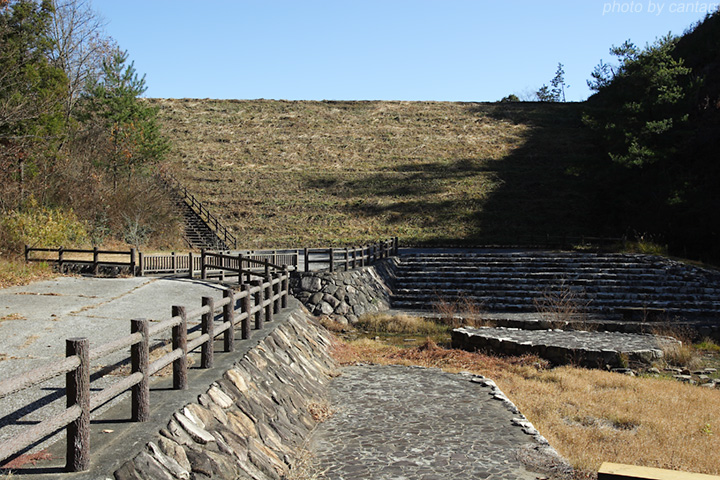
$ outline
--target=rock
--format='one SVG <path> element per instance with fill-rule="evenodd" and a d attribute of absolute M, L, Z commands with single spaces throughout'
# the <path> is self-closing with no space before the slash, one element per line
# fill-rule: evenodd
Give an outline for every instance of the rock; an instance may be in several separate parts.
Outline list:
<path fill-rule="evenodd" d="M 321 314 L 328 315 L 332 314 L 334 312 L 334 308 L 328 303 L 326 302 L 322 302 L 319 306 L 319 310 Z"/>
<path fill-rule="evenodd" d="M 309 300 L 309 304 L 316 305 L 321 304 L 319 303 L 323 301 L 324 294 L 319 292 L 312 295 Z"/>
<path fill-rule="evenodd" d="M 230 397 L 217 387 L 214 385 L 208 390 L 208 394 L 216 404 L 222 408 L 226 409 L 231 407 L 234 405 L 234 401 Z"/>
<path fill-rule="evenodd" d="M 346 303 L 345 302 L 341 302 L 335 309 L 335 313 L 340 314 L 338 315 L 343 315 L 347 314 L 350 310 L 350 306 Z"/>
<path fill-rule="evenodd" d="M 331 283 L 327 285 L 322 289 L 322 292 L 329 295 L 333 295 L 338 289 L 338 286 L 333 283 Z"/>
<path fill-rule="evenodd" d="M 659 369 L 655 367 L 652 367 L 647 370 L 647 373 L 652 374 L 657 374 L 659 375 L 661 373 Z"/>
<path fill-rule="evenodd" d="M 158 444 L 164 454 L 174 460 L 185 470 L 189 471 L 191 468 L 190 464 L 184 449 L 177 443 L 165 437 L 160 437 Z"/>
<path fill-rule="evenodd" d="M 302 290 L 313 292 L 319 292 L 322 288 L 322 282 L 320 278 L 313 276 L 306 276 L 301 279 L 300 286 Z"/>
<path fill-rule="evenodd" d="M 190 436 L 194 441 L 203 445 L 215 441 L 215 438 L 208 432 L 189 419 L 187 416 L 179 412 L 175 412 L 174 417 L 177 421 Z"/>
<path fill-rule="evenodd" d="M 323 301 L 329 304 L 333 309 L 333 310 L 339 306 L 341 302 L 338 299 L 331 295 L 327 294 L 326 293 L 323 297 Z"/>
<path fill-rule="evenodd" d="M 162 450 L 158 446 L 151 442 L 148 445 L 150 451 L 153 457 L 167 470 L 171 473 L 173 477 L 182 480 L 189 480 L 190 476 L 190 472 L 182 466 L 175 459 L 164 454 Z"/>
<path fill-rule="evenodd" d="M 244 377 L 238 370 L 234 369 L 230 369 L 224 374 L 234 385 L 239 391 L 245 393 L 248 391 L 248 387 Z"/>
<path fill-rule="evenodd" d="M 697 383 L 693 380 L 691 375 L 684 375 L 680 374 L 682 375 L 673 375 L 673 377 L 677 380 L 686 383 L 690 383 L 692 384 Z"/>

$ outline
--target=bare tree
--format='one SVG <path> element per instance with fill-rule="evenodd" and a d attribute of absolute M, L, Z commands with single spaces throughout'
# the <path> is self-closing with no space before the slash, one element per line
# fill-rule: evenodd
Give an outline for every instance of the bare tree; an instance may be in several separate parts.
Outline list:
<path fill-rule="evenodd" d="M 68 93 L 65 107 L 67 117 L 71 114 L 78 100 L 88 84 L 88 80 L 97 77 L 102 70 L 103 59 L 116 49 L 115 41 L 104 33 L 106 22 L 92 7 L 89 0 L 52 0 L 54 8 L 53 20 L 50 29 L 50 35 L 54 43 L 54 48 L 51 54 L 51 61 L 65 72 L 68 78 Z"/>

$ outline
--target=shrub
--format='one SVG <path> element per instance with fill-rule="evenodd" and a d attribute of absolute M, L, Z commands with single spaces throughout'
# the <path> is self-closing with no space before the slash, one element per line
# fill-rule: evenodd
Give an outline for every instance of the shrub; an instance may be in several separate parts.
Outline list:
<path fill-rule="evenodd" d="M 5 213 L 0 221 L 0 250 L 20 254 L 24 245 L 53 247 L 66 246 L 79 246 L 87 242 L 87 235 L 85 226 L 76 216 L 72 210 L 67 211 L 60 209 L 50 209 L 42 206 L 21 211 L 13 210 Z"/>

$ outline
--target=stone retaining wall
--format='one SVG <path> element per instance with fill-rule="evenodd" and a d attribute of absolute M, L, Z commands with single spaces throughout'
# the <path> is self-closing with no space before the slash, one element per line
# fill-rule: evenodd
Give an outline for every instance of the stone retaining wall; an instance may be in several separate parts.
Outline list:
<path fill-rule="evenodd" d="M 113 474 L 116 480 L 143 479 L 198 479 L 221 478 L 264 480 L 286 478 L 294 468 L 298 453 L 317 422 L 311 413 L 313 405 L 322 405 L 326 387 L 335 366 L 328 352 L 330 340 L 326 332 L 311 321 L 306 314 L 297 309 L 286 322 L 279 326 L 239 361 L 195 401 L 175 413 L 154 441 L 148 443 L 145 450 L 126 463 Z"/>
<path fill-rule="evenodd" d="M 302 272 L 294 273 L 290 282 L 291 293 L 306 306 L 313 315 L 326 315 L 343 324 L 352 324 L 357 323 L 359 317 L 367 313 L 374 313 L 386 310 L 390 308 L 391 289 L 394 276 L 394 268 L 397 258 L 390 258 L 372 266 L 358 268 L 347 271 L 323 272 Z"/>

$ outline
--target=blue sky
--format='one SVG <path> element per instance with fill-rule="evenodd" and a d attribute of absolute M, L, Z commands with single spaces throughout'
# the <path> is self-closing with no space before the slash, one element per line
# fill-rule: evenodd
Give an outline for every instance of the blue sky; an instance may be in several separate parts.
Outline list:
<path fill-rule="evenodd" d="M 293 0 L 92 0 L 95 10 L 107 20 L 106 30 L 129 54 L 138 72 L 146 75 L 147 97 L 318 100 L 396 100 L 495 101 L 511 93 L 523 96 L 553 79 L 558 63 L 564 63 L 568 100 L 584 100 L 590 93 L 585 82 L 599 60 L 610 61 L 609 48 L 630 39 L 640 47 L 671 31 L 678 35 L 708 12 L 717 10 L 719 1 L 607 0 Z"/>

